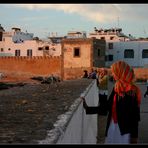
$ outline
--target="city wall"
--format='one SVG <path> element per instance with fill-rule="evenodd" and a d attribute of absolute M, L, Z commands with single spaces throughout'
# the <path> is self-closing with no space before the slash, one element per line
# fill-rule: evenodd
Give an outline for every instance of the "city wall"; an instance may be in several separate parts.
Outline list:
<path fill-rule="evenodd" d="M 54 74 L 60 76 L 61 76 L 61 69 L 62 67 L 61 62 L 61 58 L 60 56 L 54 57 L 47 57 L 40 56 L 36 57 L 0 57 L 0 72 L 3 72 L 7 74 L 5 75 L 14 74 L 12 75 L 30 76 L 34 76 L 38 75 L 43 76 L 48 76 L 50 74 Z"/>
<path fill-rule="evenodd" d="M 83 106 L 82 102 L 80 98 L 76 98 L 76 99 L 67 112 L 59 116 L 57 121 L 55 122 L 54 127 L 52 130 L 48 131 L 47 137 L 43 140 L 38 141 L 39 144 L 96 144 L 97 128 L 97 114 L 91 115 L 86 115 L 86 113 L 83 107 Z M 92 82 L 86 89 L 83 93 L 82 93 L 86 100 L 89 106 L 96 106 L 97 103 L 98 105 L 98 88 L 96 84 L 96 81 L 92 81 Z"/>
<path fill-rule="evenodd" d="M 77 79 L 83 77 L 84 73 L 84 70 L 87 70 L 89 74 L 90 71 L 91 73 L 91 68 L 87 67 L 75 68 L 70 67 L 72 68 L 64 68 L 64 79 L 68 80 L 73 79 Z"/>
<path fill-rule="evenodd" d="M 148 68 L 134 68 L 134 70 L 136 78 L 137 79 L 145 80 L 148 79 Z"/>
<path fill-rule="evenodd" d="M 133 68 L 134 70 L 136 80 L 144 80 L 148 79 L 148 68 Z M 111 75 L 111 71 L 110 68 L 106 68 L 108 69 L 108 74 Z M 101 69 L 96 67 L 93 69 L 97 69 L 97 71 L 98 71 Z"/>
<path fill-rule="evenodd" d="M 91 72 L 91 67 L 77 67 L 79 68 L 72 67 L 68 68 L 64 68 L 63 61 L 61 56 L 53 57 L 45 57 L 41 56 L 29 57 L 16 57 L 9 56 L 5 57 L 0 57 L 0 72 L 4 72 L 6 75 L 10 75 L 21 76 L 21 77 L 26 76 L 47 76 L 51 74 L 57 75 L 64 80 L 81 78 L 82 77 L 84 73 L 83 71 L 86 70 L 89 72 L 87 73 Z M 148 79 L 148 68 L 134 68 L 136 79 L 140 79 L 143 80 Z M 96 67 L 92 68 L 95 69 L 99 70 L 100 69 Z M 110 69 L 109 70 L 110 72 Z"/>

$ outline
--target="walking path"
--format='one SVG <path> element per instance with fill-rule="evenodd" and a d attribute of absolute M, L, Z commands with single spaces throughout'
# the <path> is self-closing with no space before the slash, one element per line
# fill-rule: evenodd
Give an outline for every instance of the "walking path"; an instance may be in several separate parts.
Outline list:
<path fill-rule="evenodd" d="M 140 87 L 142 95 L 141 107 L 140 109 L 141 121 L 139 123 L 139 142 L 137 143 L 142 144 L 148 144 L 148 95 L 145 99 L 144 96 L 144 94 L 146 90 L 146 86 L 143 82 L 143 84 L 138 84 L 139 88 Z"/>

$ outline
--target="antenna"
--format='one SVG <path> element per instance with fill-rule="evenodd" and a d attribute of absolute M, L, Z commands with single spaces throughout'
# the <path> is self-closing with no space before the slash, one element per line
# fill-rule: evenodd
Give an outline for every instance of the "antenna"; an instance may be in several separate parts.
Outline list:
<path fill-rule="evenodd" d="M 145 38 L 146 36 L 146 32 L 145 28 L 143 28 L 144 36 Z"/>
<path fill-rule="evenodd" d="M 117 22 L 118 24 L 117 25 L 119 29 L 119 15 L 117 18 Z"/>

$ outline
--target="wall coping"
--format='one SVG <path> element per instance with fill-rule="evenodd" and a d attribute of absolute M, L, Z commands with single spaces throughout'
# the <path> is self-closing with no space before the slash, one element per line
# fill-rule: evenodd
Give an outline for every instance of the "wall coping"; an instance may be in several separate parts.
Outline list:
<path fill-rule="evenodd" d="M 57 143 L 60 137 L 64 135 L 64 131 L 65 132 L 67 127 L 73 116 L 75 112 L 78 108 L 82 101 L 80 98 L 81 97 L 77 98 L 74 102 L 70 107 L 68 111 L 63 114 L 60 115 L 56 118 L 58 119 L 54 124 L 54 128 L 48 131 L 47 130 L 47 135 L 46 139 L 37 141 L 40 144 L 53 144 Z M 93 85 L 95 82 L 95 80 L 93 80 L 89 85 L 84 92 L 80 94 L 80 96 L 84 96 L 85 97 L 88 93 L 90 89 Z"/>

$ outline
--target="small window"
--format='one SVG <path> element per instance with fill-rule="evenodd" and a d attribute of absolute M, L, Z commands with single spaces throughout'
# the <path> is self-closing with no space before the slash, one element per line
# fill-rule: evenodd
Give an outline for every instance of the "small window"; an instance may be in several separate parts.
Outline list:
<path fill-rule="evenodd" d="M 104 40 L 105 40 L 105 37 L 102 37 L 99 39 Z"/>
<path fill-rule="evenodd" d="M 108 61 L 108 57 L 109 56 L 105 55 L 105 61 Z"/>
<path fill-rule="evenodd" d="M 108 57 L 109 61 L 113 61 L 113 55 L 108 55 Z"/>
<path fill-rule="evenodd" d="M 49 46 L 47 46 L 46 45 L 45 50 L 49 50 Z"/>
<path fill-rule="evenodd" d="M 115 37 L 110 37 L 110 40 L 113 40 L 114 38 Z"/>
<path fill-rule="evenodd" d="M 12 48 L 8 48 L 9 52 L 11 49 Z"/>
<path fill-rule="evenodd" d="M 32 49 L 28 49 L 27 52 L 27 56 L 30 56 L 31 58 L 32 54 Z"/>
<path fill-rule="evenodd" d="M 74 48 L 74 57 L 80 57 L 80 48 Z"/>
<path fill-rule="evenodd" d="M 4 48 L 1 48 L 1 52 L 4 52 Z"/>
<path fill-rule="evenodd" d="M 20 50 L 15 50 L 15 56 L 20 56 Z"/>
<path fill-rule="evenodd" d="M 106 55 L 105 57 L 105 61 L 113 61 L 113 55 Z"/>
<path fill-rule="evenodd" d="M 98 50 L 98 56 L 102 55 L 101 54 L 101 52 L 99 48 Z"/>
<path fill-rule="evenodd" d="M 43 48 L 42 47 L 38 47 L 38 50 L 43 50 Z"/>
<path fill-rule="evenodd" d="M 125 49 L 124 54 L 124 58 L 134 58 L 134 50 L 132 49 Z"/>
<path fill-rule="evenodd" d="M 113 49 L 113 43 L 108 43 L 108 45 L 109 49 Z"/>
<path fill-rule="evenodd" d="M 148 49 L 143 49 L 142 54 L 142 58 L 148 58 Z"/>

